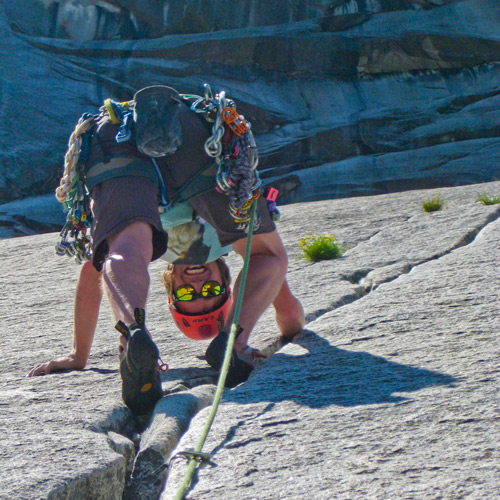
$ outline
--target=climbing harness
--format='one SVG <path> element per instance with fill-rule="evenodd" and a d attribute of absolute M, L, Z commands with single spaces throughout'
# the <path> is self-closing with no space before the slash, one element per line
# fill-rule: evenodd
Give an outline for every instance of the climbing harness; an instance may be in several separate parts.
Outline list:
<path fill-rule="evenodd" d="M 250 210 L 256 200 L 261 196 L 262 182 L 257 171 L 258 153 L 250 122 L 237 112 L 235 102 L 226 97 L 224 90 L 214 96 L 209 85 L 204 83 L 204 96 L 180 93 L 181 101 L 202 119 L 210 134 L 204 145 L 204 149 L 210 160 L 196 171 L 191 178 L 176 190 L 176 194 L 170 201 L 167 197 L 166 188 L 156 159 L 150 158 L 159 184 L 159 203 L 158 208 L 161 214 L 178 202 L 185 202 L 213 189 L 213 178 L 202 174 L 216 162 L 217 170 L 215 177 L 216 190 L 229 196 L 229 211 L 241 231 L 249 232 Z M 134 101 L 119 103 L 107 98 L 98 115 L 83 114 L 70 137 L 64 164 L 64 173 L 56 192 L 56 198 L 62 203 L 67 214 L 66 223 L 60 234 L 60 239 L 56 245 L 56 254 L 73 257 L 78 264 L 92 258 L 89 233 L 92 220 L 89 188 L 93 188 L 90 173 L 87 185 L 84 165 L 90 155 L 90 146 L 94 128 L 99 118 L 107 114 L 112 123 L 119 126 L 115 139 L 120 144 L 129 141 L 133 136 L 133 123 Z M 276 207 L 277 189 L 263 191 L 273 220 L 279 220 L 279 212 Z M 258 215 L 253 225 L 254 230 L 258 229 L 260 223 Z"/>
<path fill-rule="evenodd" d="M 189 458 L 188 468 L 184 477 L 183 482 L 178 490 L 174 500 L 183 500 L 191 485 L 193 476 L 197 465 L 202 461 L 211 459 L 211 455 L 202 452 L 202 450 L 216 415 L 224 389 L 234 345 L 239 326 L 238 325 L 239 317 L 242 305 L 250 258 L 250 251 L 257 203 L 253 202 L 250 211 L 249 229 L 243 266 L 241 273 L 241 277 L 240 292 L 237 298 L 233 321 L 230 332 L 227 344 L 223 363 L 221 369 L 213 402 L 204 428 L 194 450 L 187 450 L 179 453 Z"/>

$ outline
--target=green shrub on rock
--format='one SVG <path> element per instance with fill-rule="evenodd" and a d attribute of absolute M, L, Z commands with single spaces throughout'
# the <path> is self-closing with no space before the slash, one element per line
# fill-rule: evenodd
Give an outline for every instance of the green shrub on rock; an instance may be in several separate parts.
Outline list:
<path fill-rule="evenodd" d="M 320 234 L 314 234 L 303 238 L 299 242 L 299 247 L 302 253 L 299 257 L 311 262 L 315 262 L 323 260 L 329 260 L 341 257 L 342 255 L 347 249 L 342 247 L 336 240 L 334 234 L 330 235 Z"/>
<path fill-rule="evenodd" d="M 485 193 L 478 193 L 477 197 L 477 201 L 482 204 L 485 205 L 489 205 L 500 204 L 500 196 L 490 196 Z"/>
<path fill-rule="evenodd" d="M 422 203 L 422 207 L 425 212 L 433 212 L 442 210 L 446 205 L 446 202 L 441 198 L 441 194 L 437 196 L 433 197 L 423 201 Z"/>

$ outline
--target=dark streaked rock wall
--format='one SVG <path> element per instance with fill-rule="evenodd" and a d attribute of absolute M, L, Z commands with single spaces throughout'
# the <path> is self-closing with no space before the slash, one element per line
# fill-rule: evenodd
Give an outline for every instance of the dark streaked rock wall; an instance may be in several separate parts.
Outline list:
<path fill-rule="evenodd" d="M 134 2 L 127 1 L 91 2 L 32 0 L 21 5 L 12 3 L 0 6 L 0 64 L 2 68 L 0 103 L 0 202 L 48 193 L 58 184 L 68 138 L 82 112 L 95 112 L 105 98 L 129 99 L 135 90 L 155 82 L 174 86 L 182 92 L 199 93 L 205 82 L 235 98 L 242 113 L 252 121 L 261 152 L 261 175 L 282 189 L 282 203 L 487 181 L 499 178 L 498 105 L 500 90 L 500 7 L 495 0 L 358 0 L 271 2 L 258 1 Z"/>

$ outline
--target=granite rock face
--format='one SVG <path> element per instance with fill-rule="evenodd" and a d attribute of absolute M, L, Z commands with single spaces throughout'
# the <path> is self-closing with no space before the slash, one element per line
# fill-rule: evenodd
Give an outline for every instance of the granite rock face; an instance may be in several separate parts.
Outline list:
<path fill-rule="evenodd" d="M 500 381 L 498 331 L 500 205 L 483 206 L 476 201 L 477 194 L 500 195 L 500 181 L 487 184 L 284 205 L 279 230 L 290 257 L 288 281 L 304 306 L 308 321 L 305 330 L 258 367 L 247 382 L 226 392 L 203 450 L 212 458 L 201 466 L 187 498 L 198 499 L 401 498 L 414 500 L 444 498 L 494 499 L 500 487 L 498 442 L 500 438 L 498 385 Z M 85 371 L 24 378 L 31 366 L 70 351 L 72 342 L 72 297 L 79 269 L 72 261 L 52 254 L 57 233 L 5 239 L 0 242 L 2 333 L 0 340 L 0 426 L 4 431 L 0 449 L 0 496 L 1 500 L 69 499 L 172 499 L 181 483 L 187 462 L 181 453 L 195 446 L 205 422 L 217 375 L 202 360 L 207 343 L 193 341 L 177 332 L 167 314 L 166 298 L 159 277 L 165 265 L 155 260 L 151 267 L 151 287 L 146 319 L 169 371 L 161 376 L 165 396 L 157 405 L 150 421 L 135 420 L 120 400 L 117 351 L 118 339 L 107 304 L 103 304 L 90 361 Z M 299 239 L 309 232 L 333 233 L 348 250 L 341 259 L 312 264 L 297 258 Z M 271 353 L 279 347 L 272 309 L 263 315 L 251 337 L 251 345 Z M 439 194 L 447 202 L 444 211 L 423 213 L 421 202 Z M 234 276 L 241 264 L 237 255 L 227 258 Z"/>
<path fill-rule="evenodd" d="M 0 63 L 2 70 L 0 153 L 0 202 L 48 193 L 58 184 L 68 137 L 84 111 L 95 113 L 106 97 L 128 101 L 135 90 L 154 83 L 171 85 L 183 92 L 199 94 L 205 81 L 216 91 L 224 90 L 237 101 L 240 110 L 253 124 L 261 154 L 261 176 L 281 189 L 282 201 L 288 203 L 495 180 L 499 174 L 498 130 L 500 6 L 496 0 L 389 0 L 281 1 L 245 0 L 133 2 L 125 1 L 88 2 L 31 0 L 22 4 L 9 2 L 0 6 Z"/>
<path fill-rule="evenodd" d="M 64 226 L 66 219 L 66 215 L 62 209 L 62 205 L 58 202 L 53 194 L 46 195 L 15 200 L 11 202 L 0 205 L 0 239 L 38 234 L 43 233 L 58 231 Z"/>

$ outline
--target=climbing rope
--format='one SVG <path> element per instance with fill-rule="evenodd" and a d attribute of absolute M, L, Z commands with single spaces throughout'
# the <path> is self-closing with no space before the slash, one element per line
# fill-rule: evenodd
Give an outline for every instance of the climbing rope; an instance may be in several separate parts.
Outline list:
<path fill-rule="evenodd" d="M 67 213 L 66 222 L 60 234 L 60 239 L 55 246 L 56 254 L 61 256 L 66 255 L 73 258 L 79 264 L 92 258 L 92 253 L 90 247 L 90 238 L 87 233 L 92 223 L 92 217 L 89 194 L 85 184 L 85 175 L 83 169 L 83 164 L 87 159 L 90 152 L 90 144 L 91 132 L 97 117 L 86 112 L 79 120 L 68 142 L 68 149 L 65 155 L 64 166 L 64 172 L 55 194 L 58 201 L 64 205 L 65 212 Z"/>
<path fill-rule="evenodd" d="M 56 189 L 56 198 L 60 203 L 64 203 L 78 180 L 76 167 L 78 163 L 82 142 L 82 138 L 83 134 L 91 129 L 95 122 L 95 117 L 92 115 L 85 114 L 79 119 L 78 123 L 70 137 L 68 143 L 68 149 L 65 155 L 64 164 L 64 172 L 59 185 Z"/>
<path fill-rule="evenodd" d="M 238 327 L 238 322 L 242 304 L 248 269 L 250 258 L 250 252 L 256 208 L 257 203 L 255 201 L 252 205 L 249 224 L 249 229 L 247 242 L 243 266 L 241 273 L 241 282 L 233 320 L 226 348 L 224 359 L 220 373 L 214 398 L 211 409 L 201 435 L 194 449 L 181 452 L 182 455 L 189 457 L 188 467 L 183 482 L 178 490 L 174 500 L 183 500 L 191 485 L 196 466 L 200 461 L 210 459 L 210 454 L 203 453 L 202 450 L 211 428 L 217 412 L 224 389 Z"/>

